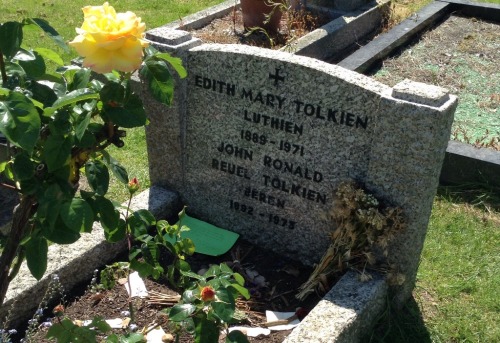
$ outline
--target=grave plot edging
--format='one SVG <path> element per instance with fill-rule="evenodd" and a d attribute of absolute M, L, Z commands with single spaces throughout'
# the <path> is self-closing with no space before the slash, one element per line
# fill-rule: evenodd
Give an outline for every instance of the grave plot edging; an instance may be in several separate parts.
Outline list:
<path fill-rule="evenodd" d="M 464 0 L 436 0 L 385 34 L 380 36 L 337 64 L 348 69 L 363 73 L 367 71 L 382 60 L 413 39 L 419 34 L 452 13 L 458 11 L 465 15 L 491 21 L 498 22 L 500 17 L 500 5 L 488 3 L 481 3 Z M 479 183 L 498 187 L 500 183 L 497 177 L 500 173 L 500 151 L 488 148 L 476 148 L 468 144 L 450 140 L 447 148 L 440 179 L 441 184 L 450 184 Z"/>
<path fill-rule="evenodd" d="M 360 342 L 373 327 L 380 315 L 385 309 L 387 305 L 388 286 L 384 278 L 379 274 L 372 274 L 373 279 L 366 282 L 359 281 L 359 274 L 353 271 L 349 271 L 342 278 L 324 297 L 310 313 L 292 332 L 283 343 L 301 343 L 306 342 L 329 343 L 345 343 Z"/>

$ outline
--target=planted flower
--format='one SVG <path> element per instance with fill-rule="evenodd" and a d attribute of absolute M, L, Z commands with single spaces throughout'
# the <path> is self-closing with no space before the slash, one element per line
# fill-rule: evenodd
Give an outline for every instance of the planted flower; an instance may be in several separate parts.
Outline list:
<path fill-rule="evenodd" d="M 138 69 L 142 63 L 143 55 L 143 49 L 147 47 L 149 43 L 144 39 L 145 33 L 145 24 L 141 22 L 141 18 L 137 17 L 133 12 L 116 13 L 115 9 L 106 2 L 101 6 L 87 6 L 82 9 L 84 14 L 84 21 L 81 27 L 76 29 L 78 36 L 69 44 L 74 47 L 80 56 L 84 57 L 83 66 L 88 67 L 99 73 L 108 73 L 114 70 L 124 72 L 132 72 Z"/>

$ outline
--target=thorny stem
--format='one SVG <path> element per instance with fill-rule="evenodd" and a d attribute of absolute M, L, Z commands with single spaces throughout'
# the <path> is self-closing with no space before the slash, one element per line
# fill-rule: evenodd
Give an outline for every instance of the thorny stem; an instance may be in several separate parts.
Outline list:
<path fill-rule="evenodd" d="M 18 273 L 23 262 L 25 257 L 25 252 L 23 248 L 18 254 L 17 258 L 12 267 L 9 276 L 9 283 L 11 282 Z"/>
<path fill-rule="evenodd" d="M 13 190 L 17 191 L 17 188 L 14 186 L 4 183 L 0 182 L 0 187 L 2 187 Z"/>
<path fill-rule="evenodd" d="M 0 69 L 2 78 L 2 82 L 4 87 L 7 82 L 7 76 L 5 66 L 4 57 L 2 52 L 0 50 Z"/>
<path fill-rule="evenodd" d="M 132 301 L 132 288 L 130 278 L 130 269 L 128 270 L 127 279 L 128 287 L 129 289 L 128 304 L 130 315 L 131 323 L 135 323 L 135 313 Z M 127 224 L 126 228 L 127 232 L 126 231 L 128 247 L 129 252 L 131 251 L 132 245 L 132 239 L 130 230 L 128 226 Z M 131 204 L 132 198 L 132 194 L 130 194 L 129 200 L 127 206 L 125 218 L 125 221 L 127 221 L 129 216 L 129 212 Z"/>
<path fill-rule="evenodd" d="M 16 256 L 23 257 L 19 252 L 20 243 L 23 237 L 29 220 L 33 211 L 35 202 L 33 197 L 29 196 L 22 196 L 19 205 L 14 209 L 11 230 L 6 242 L 4 249 L 0 257 L 0 308 L 3 303 L 7 292 L 7 290 L 10 282 L 19 269 L 15 266 L 11 271 L 12 264 Z"/>

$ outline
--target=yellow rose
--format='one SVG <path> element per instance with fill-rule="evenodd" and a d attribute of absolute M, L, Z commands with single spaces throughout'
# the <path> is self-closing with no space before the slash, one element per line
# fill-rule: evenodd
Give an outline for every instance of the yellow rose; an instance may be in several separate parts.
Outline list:
<path fill-rule="evenodd" d="M 87 6 L 82 9 L 84 14 L 84 21 L 81 27 L 76 29 L 78 36 L 69 44 L 74 47 L 80 56 L 84 57 L 83 65 L 99 73 L 106 73 L 114 70 L 126 72 L 131 72 L 139 68 L 142 62 L 143 52 L 143 48 L 149 45 L 144 39 L 145 24 L 141 22 L 141 18 L 136 16 L 133 12 L 128 11 L 125 13 L 116 13 L 115 9 L 106 2 L 101 6 Z"/>

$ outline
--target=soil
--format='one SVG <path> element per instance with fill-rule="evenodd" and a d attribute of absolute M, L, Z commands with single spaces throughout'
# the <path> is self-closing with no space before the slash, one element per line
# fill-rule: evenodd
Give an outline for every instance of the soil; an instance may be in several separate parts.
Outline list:
<path fill-rule="evenodd" d="M 211 264 L 225 262 L 232 266 L 233 270 L 241 273 L 246 279 L 246 286 L 251 292 L 251 300 L 238 299 L 237 309 L 245 314 L 245 319 L 237 325 L 256 327 L 266 322 L 265 315 L 265 310 L 293 312 L 299 307 L 310 309 L 320 300 L 320 296 L 312 295 L 304 303 L 300 303 L 295 297 L 298 288 L 310 275 L 311 269 L 244 241 L 238 241 L 230 251 L 221 257 L 212 257 L 196 254 L 189 260 L 192 270 L 198 270 Z M 65 315 L 73 320 L 88 320 L 96 316 L 100 316 L 106 319 L 123 318 L 122 311 L 128 310 L 128 296 L 123 285 L 117 284 L 113 289 L 97 293 L 89 286 L 83 295 L 70 301 L 65 302 Z M 136 324 L 141 328 L 151 325 L 160 315 L 160 311 L 166 307 L 150 303 L 147 298 L 134 298 Z M 274 331 L 268 336 L 261 336 L 254 338 L 249 338 L 250 342 L 271 343 L 282 342 L 289 334 L 291 330 L 285 331 Z M 167 287 L 165 282 L 145 280 L 147 290 L 171 295 L 178 294 Z M 265 278 L 265 286 L 250 282 L 248 276 L 250 271 L 256 271 Z M 32 338 L 32 342 L 50 342 L 45 337 L 47 329 L 40 326 L 39 330 Z M 180 343 L 194 342 L 192 336 L 186 334 L 181 337 Z M 168 322 L 161 327 L 168 333 Z M 47 314 L 51 312 L 52 308 L 44 310 Z M 220 342 L 225 342 L 222 336 Z"/>
<path fill-rule="evenodd" d="M 394 85 L 406 78 L 416 81 L 437 85 L 446 88 L 453 94 L 458 95 L 459 101 L 452 130 L 452 139 L 459 140 L 467 143 L 494 148 L 500 150 L 500 75 L 498 64 L 500 57 L 500 24 L 479 20 L 475 18 L 452 15 L 442 23 L 425 33 L 412 45 L 403 47 L 401 52 L 397 55 L 384 61 L 382 67 L 373 73 L 373 78 L 390 86 Z"/>
<path fill-rule="evenodd" d="M 285 46 L 290 45 L 299 38 L 329 22 L 329 18 L 325 16 L 318 16 L 306 11 L 291 12 L 285 12 L 282 17 L 279 32 L 275 34 L 270 34 L 262 30 L 257 29 L 249 32 L 244 30 L 241 9 L 237 9 L 222 18 L 213 20 L 210 24 L 198 30 L 191 31 L 192 35 L 207 43 L 236 44 L 243 44 L 274 49 L 279 49 Z"/>

